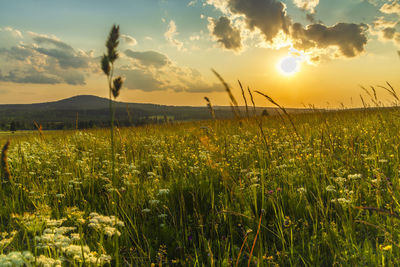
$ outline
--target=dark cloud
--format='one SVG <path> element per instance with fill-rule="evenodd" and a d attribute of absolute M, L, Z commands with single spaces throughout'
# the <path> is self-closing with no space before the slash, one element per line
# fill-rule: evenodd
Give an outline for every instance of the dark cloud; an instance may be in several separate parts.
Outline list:
<path fill-rule="evenodd" d="M 139 69 L 121 69 L 117 70 L 117 74 L 125 76 L 124 86 L 128 89 L 146 91 L 146 92 L 171 90 L 177 92 L 203 92 L 222 91 L 223 89 L 220 84 L 210 84 L 205 81 L 202 76 L 197 70 L 171 65 L 163 69 L 153 69 L 151 70 L 143 68 Z"/>
<path fill-rule="evenodd" d="M 14 46 L 9 49 L 4 48 L 0 48 L 0 55 L 2 55 L 8 58 L 8 59 L 15 60 L 23 61 L 29 57 L 30 56 L 32 56 L 32 50 L 22 46 Z"/>
<path fill-rule="evenodd" d="M 368 28 L 368 26 L 364 24 L 344 23 L 339 23 L 331 27 L 320 24 L 313 24 L 309 25 L 305 28 L 299 23 L 292 24 L 291 30 L 292 38 L 294 39 L 296 48 L 306 50 L 312 48 L 325 48 L 333 46 L 338 47 L 344 57 L 354 57 L 364 51 L 367 40 L 366 32 Z"/>
<path fill-rule="evenodd" d="M 95 59 L 82 51 L 76 50 L 69 45 L 55 38 L 30 32 L 29 34 L 32 38 L 32 42 L 21 43 L 17 40 L 15 45 L 8 48 L 0 48 L 0 57 L 8 64 L 3 64 L 3 68 L 0 66 L 4 73 L 0 76 L 0 80 L 18 83 L 53 84 L 62 83 L 73 85 L 85 85 L 85 79 L 84 73 L 91 72 L 91 67 L 93 67 Z"/>
<path fill-rule="evenodd" d="M 317 22 L 315 18 L 315 14 L 308 13 L 306 14 L 306 18 L 309 22 L 313 23 L 316 23 Z"/>
<path fill-rule="evenodd" d="M 140 90 L 148 92 L 155 91 L 160 91 L 171 90 L 177 92 L 204 92 L 221 91 L 223 90 L 220 85 L 212 84 L 206 82 L 201 73 L 195 69 L 179 66 L 169 60 L 162 68 L 155 68 L 149 65 L 139 64 L 131 66 L 126 66 L 116 70 L 116 74 L 125 77 L 125 81 L 124 85 L 127 89 Z M 158 52 L 152 51 L 152 52 L 160 54 Z"/>
<path fill-rule="evenodd" d="M 121 70 L 117 71 L 122 75 L 125 76 L 126 79 L 124 83 L 124 86 L 129 89 L 136 89 L 146 91 L 151 91 L 164 90 L 165 88 L 165 84 L 155 78 L 154 74 L 150 72 L 143 69 L 133 69 L 131 70 Z"/>
<path fill-rule="evenodd" d="M 24 72 L 18 71 L 10 71 L 7 75 L 3 76 L 0 72 L 0 80 L 2 81 L 9 82 L 22 83 L 43 84 L 56 84 L 60 83 L 60 80 L 56 78 L 39 72 L 34 70 L 35 69 L 31 69 L 31 70 L 27 72 L 25 70 Z"/>
<path fill-rule="evenodd" d="M 162 67 L 171 63 L 167 56 L 158 52 L 154 51 L 137 52 L 129 49 L 128 49 L 124 51 L 125 55 L 131 58 L 135 59 L 139 61 L 141 65 L 148 66 L 152 66 L 158 68 Z"/>
<path fill-rule="evenodd" d="M 70 70 L 71 71 L 66 71 L 58 72 L 57 75 L 58 77 L 62 78 L 63 82 L 64 82 L 70 85 L 84 85 L 86 84 L 85 80 L 85 76 L 80 71 Z"/>
<path fill-rule="evenodd" d="M 72 53 L 74 52 L 72 51 L 57 49 L 50 49 L 38 47 L 39 48 L 33 48 L 40 53 L 56 59 L 60 67 L 65 69 L 70 68 L 84 68 L 88 67 L 88 58 L 86 57 L 81 56 L 76 53 Z"/>
<path fill-rule="evenodd" d="M 395 35 L 396 31 L 396 29 L 391 27 L 389 27 L 384 29 L 383 30 L 383 37 L 386 39 L 393 39 Z"/>
<path fill-rule="evenodd" d="M 40 84 L 57 84 L 64 83 L 72 85 L 85 85 L 85 79 L 83 74 L 77 71 L 64 71 L 60 72 L 56 71 L 39 71 L 33 68 L 27 68 L 25 69 L 13 70 L 9 71 L 7 75 L 2 75 L 0 71 L 0 80 L 7 82 L 23 83 Z"/>
<path fill-rule="evenodd" d="M 65 69 L 70 68 L 84 68 L 88 67 L 88 57 L 78 52 L 71 46 L 55 38 L 50 37 L 42 35 L 31 33 L 33 37 L 32 39 L 35 41 L 38 46 L 33 46 L 34 49 L 40 53 L 56 59 L 60 67 Z"/>
<path fill-rule="evenodd" d="M 44 35 L 40 35 L 31 32 L 30 34 L 34 37 L 32 39 L 38 44 L 48 44 L 53 45 L 59 49 L 73 52 L 74 50 L 71 46 L 55 38 L 52 38 Z"/>
<path fill-rule="evenodd" d="M 240 50 L 242 47 L 242 43 L 241 39 L 240 30 L 234 27 L 231 23 L 230 19 L 224 16 L 223 16 L 216 20 L 212 20 L 212 34 L 216 37 L 218 42 L 221 43 L 224 48 L 229 49 L 236 50 Z"/>
<path fill-rule="evenodd" d="M 274 39 L 281 31 L 291 41 L 294 48 L 307 51 L 317 48 L 319 49 L 319 55 L 315 55 L 315 59 L 324 54 L 329 53 L 327 48 L 336 47 L 341 52 L 334 56 L 355 57 L 364 51 L 368 40 L 367 35 L 368 26 L 362 23 L 358 24 L 341 22 L 331 26 L 326 26 L 320 21 L 316 21 L 315 16 L 315 7 L 319 4 L 319 0 L 293 0 L 296 5 L 300 8 L 310 12 L 307 15 L 307 19 L 312 24 L 305 26 L 299 23 L 294 23 L 286 13 L 286 5 L 282 2 L 278 0 L 222 0 L 224 1 L 211 0 L 207 1 L 227 14 L 227 18 L 216 20 L 210 19 L 214 25 L 211 25 L 210 30 L 213 35 L 219 37 L 218 42 L 222 43 L 226 49 L 238 49 L 238 45 L 232 45 L 223 33 L 228 32 L 232 20 L 244 18 L 245 26 L 240 29 L 242 31 L 246 28 L 253 32 L 258 29 L 261 33 L 265 41 L 273 47 L 281 47 L 282 43 L 280 39 Z M 219 32 L 215 31 L 218 22 L 223 30 Z M 240 36 L 240 33 L 235 32 L 235 37 Z M 235 38 L 236 44 L 240 38 Z"/>
<path fill-rule="evenodd" d="M 231 12 L 235 14 L 239 14 L 244 15 L 247 26 L 251 31 L 257 28 L 262 32 L 266 41 L 270 41 L 281 31 L 288 33 L 290 24 L 290 20 L 286 13 L 286 6 L 282 2 L 274 0 L 228 0 L 228 6 Z"/>

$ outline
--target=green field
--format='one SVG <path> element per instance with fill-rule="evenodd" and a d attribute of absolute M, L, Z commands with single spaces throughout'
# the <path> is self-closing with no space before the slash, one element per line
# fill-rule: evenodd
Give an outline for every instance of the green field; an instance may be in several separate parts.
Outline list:
<path fill-rule="evenodd" d="M 142 266 L 292 266 L 394 266 L 399 260 L 400 214 L 399 166 L 400 158 L 400 109 L 386 109 L 292 115 L 297 134 L 286 117 L 274 116 L 241 120 L 209 121 L 119 129 L 115 129 L 115 175 L 113 179 L 109 130 L 101 130 L 37 133 L 12 138 L 7 158 L 13 181 L 3 181 L 0 193 L 0 265 L 77 266 L 101 265 Z M 5 143 L 6 135 L 0 134 L 0 142 Z"/>

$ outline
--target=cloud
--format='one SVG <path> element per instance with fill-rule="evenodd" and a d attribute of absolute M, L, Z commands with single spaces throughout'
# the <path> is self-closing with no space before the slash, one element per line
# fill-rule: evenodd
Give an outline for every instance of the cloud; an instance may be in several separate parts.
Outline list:
<path fill-rule="evenodd" d="M 126 78 L 124 85 L 128 89 L 134 89 L 148 92 L 157 91 L 162 91 L 171 90 L 177 92 L 206 92 L 221 91 L 223 90 L 220 84 L 210 84 L 205 81 L 201 74 L 200 74 L 195 70 L 189 68 L 176 66 L 171 66 L 166 69 L 161 70 L 157 69 L 133 68 L 134 69 L 124 68 L 118 70 L 118 74 L 122 75 Z"/>
<path fill-rule="evenodd" d="M 394 28 L 386 28 L 382 30 L 383 34 L 383 35 L 385 39 L 393 39 L 394 35 L 395 37 L 396 29 Z"/>
<path fill-rule="evenodd" d="M 129 49 L 128 49 L 124 51 L 125 55 L 133 59 L 135 59 L 139 61 L 143 66 L 152 66 L 158 68 L 162 67 L 171 63 L 167 56 L 158 52 L 154 51 L 136 52 Z"/>
<path fill-rule="evenodd" d="M 21 83 L 44 84 L 56 84 L 60 83 L 60 79 L 58 79 L 49 75 L 42 73 L 39 72 L 34 69 L 29 69 L 31 70 L 20 71 L 16 70 L 10 71 L 7 75 L 3 76 L 0 72 L 0 81 L 10 82 Z"/>
<path fill-rule="evenodd" d="M 72 85 L 85 85 L 85 73 L 92 72 L 93 68 L 98 65 L 93 55 L 74 48 L 56 37 L 30 32 L 24 34 L 19 31 L 15 30 L 12 32 L 18 32 L 21 34 L 15 34 L 13 39 L 7 38 L 9 45 L 4 46 L 2 41 L 0 47 L 0 69 L 3 73 L 0 78 L 1 81 L 20 83 L 51 84 L 64 83 Z M 0 41 L 4 39 L 0 34 Z M 20 42 L 21 38 L 25 42 Z"/>
<path fill-rule="evenodd" d="M 178 50 L 182 50 L 183 48 L 183 43 L 175 38 L 176 35 L 178 35 L 177 28 L 175 22 L 172 20 L 171 20 L 168 25 L 168 29 L 167 30 L 164 34 L 165 38 L 171 45 L 175 46 Z"/>
<path fill-rule="evenodd" d="M 266 41 L 271 42 L 273 38 L 277 36 L 280 31 L 288 33 L 290 22 L 289 18 L 286 13 L 286 6 L 282 2 L 274 0 L 228 0 L 228 6 L 231 12 L 238 15 L 243 15 L 248 28 L 252 31 L 258 28 L 262 33 Z"/>
<path fill-rule="evenodd" d="M 131 36 L 123 34 L 120 37 L 122 41 L 131 46 L 135 46 L 137 44 L 137 40 Z"/>
<path fill-rule="evenodd" d="M 233 50 L 238 51 L 242 49 L 242 43 L 240 30 L 232 25 L 230 19 L 224 16 L 223 16 L 216 20 L 210 18 L 209 23 L 210 32 L 216 37 L 216 39 L 224 48 Z"/>
<path fill-rule="evenodd" d="M 385 20 L 385 18 L 381 17 L 380 17 L 375 20 L 373 24 L 373 28 L 371 29 L 371 33 L 378 36 L 378 40 L 383 41 L 393 41 L 395 44 L 400 45 L 400 22 L 396 21 Z"/>
<path fill-rule="evenodd" d="M 122 75 L 126 77 L 126 79 L 123 86 L 129 89 L 135 89 L 144 91 L 148 92 L 160 90 L 165 90 L 164 85 L 160 80 L 159 82 L 153 73 L 147 70 L 143 69 L 120 69 L 118 72 Z"/>
<path fill-rule="evenodd" d="M 160 91 L 171 90 L 177 92 L 205 92 L 218 91 L 223 90 L 219 84 L 211 84 L 207 82 L 201 74 L 201 73 L 194 69 L 178 65 L 170 60 L 168 56 L 156 51 L 151 51 L 139 52 L 130 50 L 126 50 L 124 53 L 131 63 L 126 65 L 115 70 L 117 75 L 122 75 L 126 78 L 124 85 L 127 89 L 134 89 L 148 92 L 153 91 Z"/>
<path fill-rule="evenodd" d="M 311 13 L 315 13 L 315 9 L 318 5 L 319 4 L 319 0 L 293 0 L 293 2 L 298 8 L 306 10 Z"/>
<path fill-rule="evenodd" d="M 70 51 L 74 51 L 74 49 L 69 45 L 63 42 L 56 37 L 32 32 L 28 32 L 28 34 L 32 36 L 32 38 L 36 43 L 41 44 L 49 44 L 53 45 L 57 48 L 61 50 Z"/>
<path fill-rule="evenodd" d="M 44 55 L 48 56 L 55 59 L 60 67 L 65 69 L 70 68 L 84 68 L 88 67 L 88 58 L 85 54 L 75 50 L 72 46 L 61 41 L 58 38 L 44 35 L 40 35 L 35 33 L 29 32 L 29 34 L 33 36 L 32 40 L 33 39 L 35 43 L 42 46 L 38 46 L 32 45 L 33 49 Z"/>
<path fill-rule="evenodd" d="M 21 32 L 21 31 L 18 30 L 10 27 L 5 27 L 1 28 L 0 26 L 0 47 L 3 48 L 9 48 L 20 42 L 24 41 L 24 38 Z"/>
<path fill-rule="evenodd" d="M 381 12 L 387 14 L 400 14 L 400 2 L 397 0 L 395 0 L 390 3 L 385 3 L 380 9 Z"/>
<path fill-rule="evenodd" d="M 354 57 L 364 51 L 367 40 L 366 33 L 368 26 L 364 24 L 344 23 L 339 23 L 331 27 L 320 24 L 314 24 L 308 25 L 305 29 L 299 22 L 292 25 L 291 32 L 295 48 L 305 50 L 313 48 L 320 48 L 337 47 L 343 56 L 348 57 Z"/>
<path fill-rule="evenodd" d="M 210 4 L 217 8 L 225 14 L 226 19 L 220 20 L 211 19 L 211 34 L 217 37 L 217 41 L 223 44 L 224 48 L 234 50 L 238 50 L 238 39 L 243 43 L 248 39 L 252 38 L 256 41 L 263 39 L 258 46 L 278 49 L 284 47 L 292 47 L 296 49 L 301 50 L 315 60 L 323 56 L 331 57 L 332 53 L 336 51 L 335 56 L 354 57 L 358 55 L 364 51 L 368 40 L 367 35 L 368 26 L 365 24 L 346 23 L 340 22 L 332 26 L 327 26 L 320 22 L 316 22 L 314 18 L 315 7 L 319 4 L 319 0 L 293 0 L 297 6 L 310 12 L 308 18 L 311 22 L 311 25 L 304 26 L 299 23 L 293 22 L 286 12 L 286 5 L 282 2 L 278 0 L 207 0 L 207 4 Z M 240 33 L 235 32 L 235 38 L 231 39 L 224 39 L 229 28 L 232 24 L 237 26 L 237 29 Z M 218 21 L 224 30 L 214 32 Z M 232 46 L 232 40 L 235 40 Z M 240 40 L 237 36 L 241 36 Z M 317 51 L 319 52 L 313 55 Z"/>
<path fill-rule="evenodd" d="M 3 32 L 7 32 L 13 35 L 14 37 L 23 38 L 22 33 L 18 30 L 14 29 L 10 27 L 2 27 L 4 28 L 0 28 L 0 32 L 3 31 Z"/>

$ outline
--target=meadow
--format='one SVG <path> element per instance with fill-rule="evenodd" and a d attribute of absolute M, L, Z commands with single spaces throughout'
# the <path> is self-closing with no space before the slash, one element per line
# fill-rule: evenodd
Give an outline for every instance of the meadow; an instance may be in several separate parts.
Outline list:
<path fill-rule="evenodd" d="M 115 129 L 115 178 L 112 174 L 111 151 L 109 130 L 82 130 L 59 132 L 38 132 L 13 138 L 7 152 L 7 157 L 11 178 L 3 181 L 0 193 L 0 266 L 265 266 L 392 266 L 397 264 L 400 256 L 399 237 L 399 211 L 400 113 L 398 109 L 380 109 L 348 110 L 322 113 L 318 111 L 291 116 L 296 132 L 285 117 L 273 116 L 231 120 L 217 120 Z M 0 140 L 3 145 L 8 137 L 2 133 Z"/>

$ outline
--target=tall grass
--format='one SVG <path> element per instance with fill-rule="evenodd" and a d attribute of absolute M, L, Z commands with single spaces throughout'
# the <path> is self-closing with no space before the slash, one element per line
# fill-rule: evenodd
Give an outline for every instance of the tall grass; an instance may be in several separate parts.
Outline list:
<path fill-rule="evenodd" d="M 14 141 L 8 152 L 9 169 L 15 184 L 12 190 L 2 202 L 0 231 L 8 233 L 4 239 L 12 238 L 2 252 L 5 256 L 12 252 L 29 250 L 37 262 L 41 256 L 74 265 L 89 264 L 89 259 L 103 254 L 102 264 L 142 266 L 159 265 L 222 266 L 274 266 L 396 265 L 400 256 L 399 241 L 399 167 L 400 158 L 398 129 L 400 125 L 399 111 L 387 110 L 347 111 L 291 115 L 302 141 L 295 140 L 292 134 L 283 130 L 279 116 L 260 117 L 270 151 L 264 146 L 257 119 L 251 119 L 240 122 L 233 120 L 185 123 L 178 126 L 170 125 L 120 129 L 115 145 L 115 175 L 120 183 L 112 183 L 112 164 L 108 156 L 111 141 L 106 130 L 80 131 L 47 135 L 45 139 L 32 135 Z M 72 231 L 61 234 L 73 242 L 64 248 L 43 244 L 43 236 L 62 227 L 74 227 Z M 71 254 L 72 245 L 89 252 Z M 79 240 L 73 241 L 73 236 L 79 236 Z M 53 220 L 58 220 L 61 225 L 57 226 Z M 203 127 L 213 129 L 206 132 Z M 105 217 L 97 217 L 93 212 Z"/>
<path fill-rule="evenodd" d="M 120 35 L 119 30 L 119 26 L 114 25 L 110 31 L 106 44 L 107 50 L 107 54 L 104 54 L 101 60 L 101 67 L 104 73 L 107 77 L 109 93 L 110 124 L 111 151 L 112 171 L 113 179 L 114 183 L 115 167 L 115 159 L 114 136 L 114 125 L 115 109 L 113 105 L 113 98 L 116 99 L 119 95 L 123 82 L 122 77 L 118 76 L 119 77 L 114 78 L 114 65 L 115 61 L 119 56 L 117 50 Z"/>

